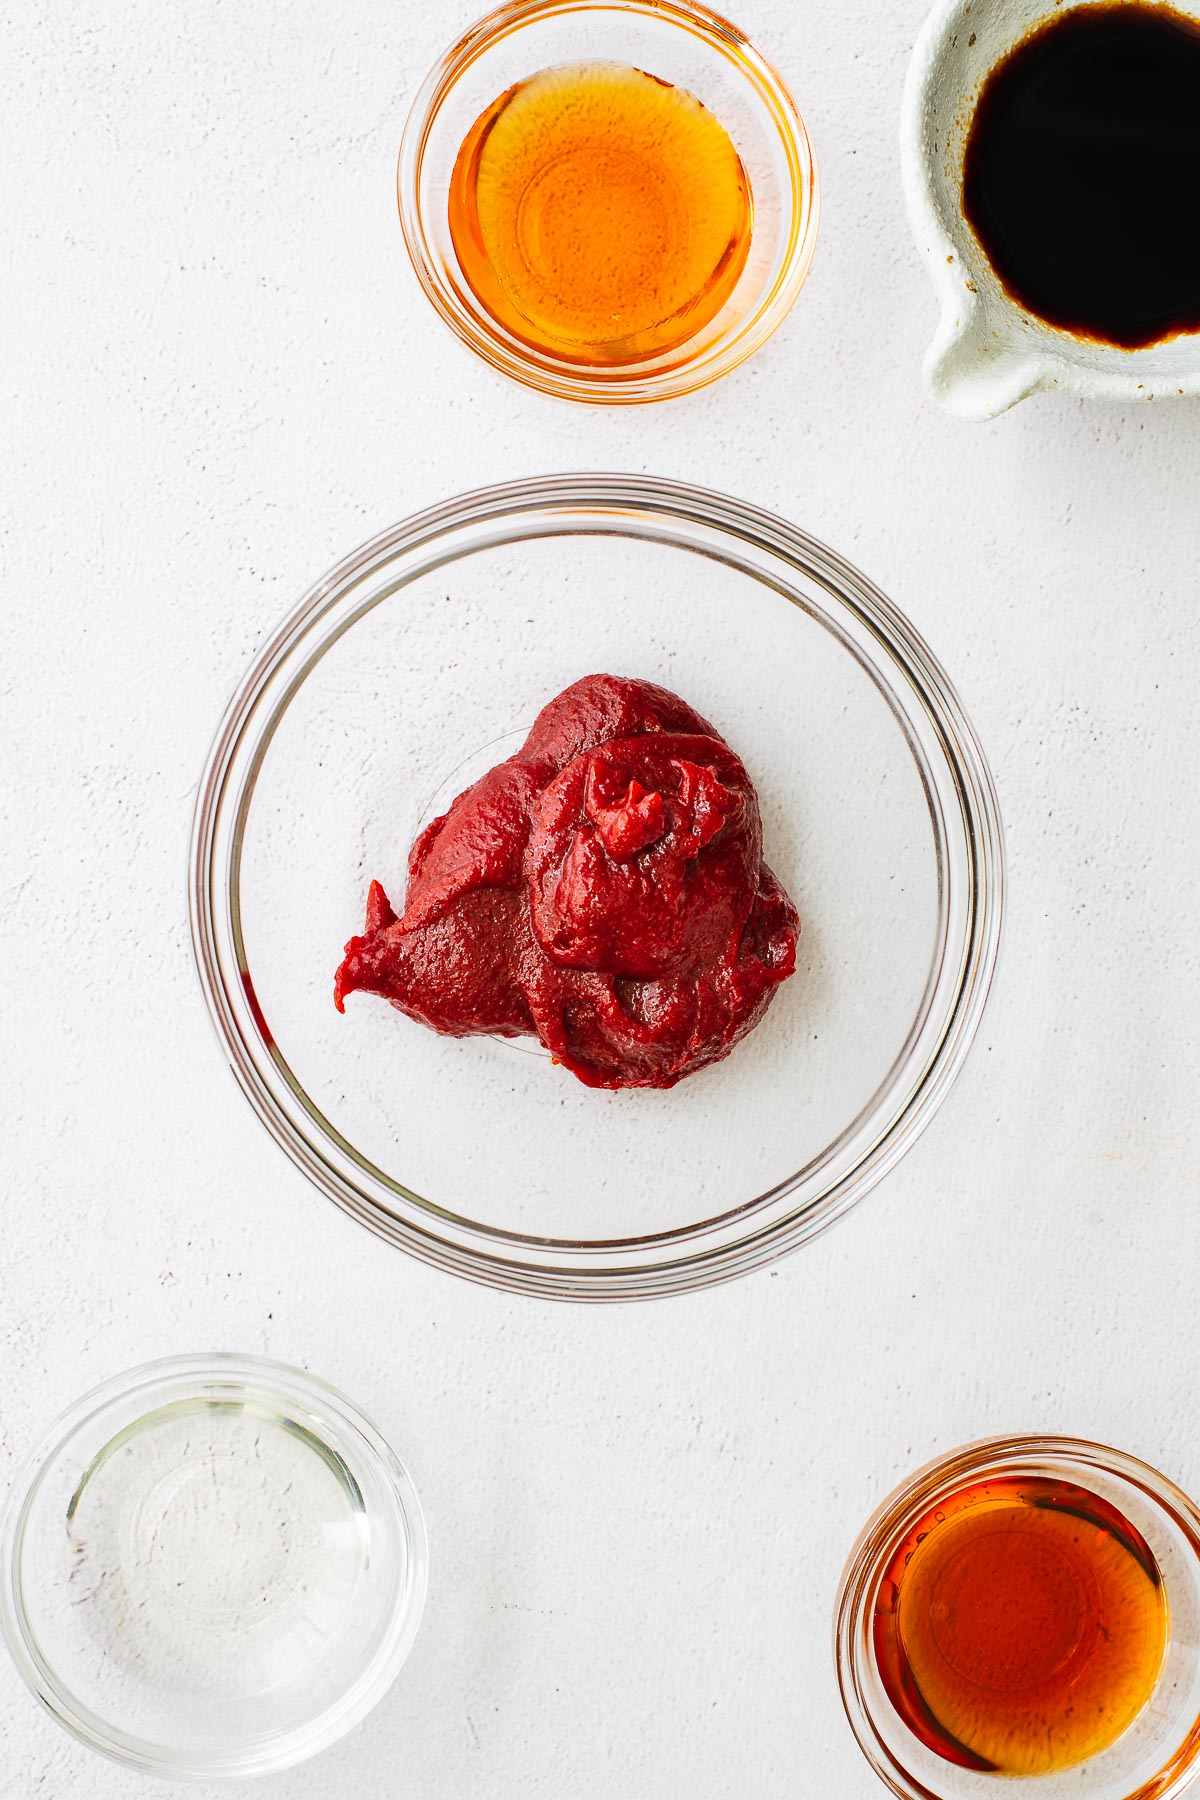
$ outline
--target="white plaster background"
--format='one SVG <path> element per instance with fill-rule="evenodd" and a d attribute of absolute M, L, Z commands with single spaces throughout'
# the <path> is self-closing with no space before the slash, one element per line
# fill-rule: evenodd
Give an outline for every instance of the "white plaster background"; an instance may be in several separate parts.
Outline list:
<path fill-rule="evenodd" d="M 307 1365 L 347 1389 L 382 1423 L 412 1467 L 427 1507 L 434 1565 L 426 1623 L 407 1671 L 367 1723 L 323 1759 L 261 1785 L 264 1800 L 652 1796 L 868 1800 L 878 1791 L 841 1719 L 829 1652 L 830 1608 L 843 1557 L 866 1510 L 917 1462 L 993 1428 L 1061 1429 L 1119 1441 L 1200 1492 L 1195 1296 L 1200 1266 L 1200 980 L 1196 824 L 1200 408 L 1035 400 L 989 426 L 956 424 L 924 404 L 917 368 L 937 310 L 902 214 L 895 143 L 901 81 L 923 0 L 739 0 L 738 17 L 788 75 L 810 121 L 825 178 L 824 232 L 807 292 L 771 345 L 733 378 L 684 403 L 608 414 L 555 405 L 494 378 L 445 333 L 417 294 L 394 217 L 393 161 L 409 95 L 472 6 L 352 0 L 109 0 L 96 8 L 18 1 L 4 9 L 2 344 L 4 1190 L 0 1226 L 0 1483 L 48 1418 L 99 1378 L 148 1356 L 212 1347 L 260 1351 Z M 215 1048 L 190 963 L 183 865 L 195 784 L 216 720 L 252 652 L 314 576 L 352 546 L 421 505 L 513 473 L 595 467 L 653 471 L 718 486 L 784 512 L 856 560 L 914 617 L 958 683 L 993 759 L 1007 821 L 1012 903 L 998 989 L 961 1086 L 904 1166 L 838 1229 L 774 1271 L 686 1301 L 595 1311 L 506 1299 L 408 1264 L 320 1200 L 259 1129 Z M 0 1658 L 0 1791 L 7 1800 L 137 1800 L 154 1785 L 98 1761 L 59 1732 Z"/>

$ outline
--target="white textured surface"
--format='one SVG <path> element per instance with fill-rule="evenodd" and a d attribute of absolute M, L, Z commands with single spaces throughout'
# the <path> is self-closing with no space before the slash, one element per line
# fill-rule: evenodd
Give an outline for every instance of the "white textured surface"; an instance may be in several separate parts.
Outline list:
<path fill-rule="evenodd" d="M 256 1349 L 306 1364 L 353 1393 L 408 1458 L 427 1506 L 433 1571 L 427 1619 L 406 1675 L 365 1725 L 331 1754 L 258 1790 L 273 1800 L 655 1796 L 868 1800 L 878 1791 L 842 1724 L 829 1655 L 829 1613 L 842 1558 L 866 1509 L 917 1461 L 988 1429 L 1038 1427 L 1108 1436 L 1200 1491 L 1195 1385 L 1200 1169 L 1196 816 L 1200 409 L 1186 403 L 1127 410 L 1041 397 L 992 425 L 961 425 L 924 406 L 918 369 L 936 307 L 903 218 L 895 142 L 902 76 L 922 6 L 742 0 L 739 17 L 787 72 L 809 117 L 826 181 L 823 242 L 799 309 L 765 352 L 724 385 L 667 408 L 593 415 L 526 395 L 476 366 L 419 301 L 394 218 L 391 168 L 409 93 L 470 9 L 344 0 L 45 8 L 20 0 L 9 24 L 0 130 L 7 463 L 0 499 L 3 568 L 5 1108 L 0 1482 L 50 1415 L 96 1379 L 144 1357 L 192 1348 Z M 993 758 L 1008 823 L 1012 907 L 998 990 L 962 1085 L 904 1167 L 844 1224 L 775 1272 L 684 1302 L 594 1311 L 507 1300 L 407 1264 L 322 1202 L 264 1137 L 216 1052 L 190 967 L 183 875 L 193 789 L 215 722 L 251 652 L 316 573 L 353 544 L 425 502 L 516 472 L 600 466 L 644 469 L 718 485 L 785 512 L 859 561 L 916 619 L 957 679 Z M 6 1800 L 138 1800 L 153 1785 L 92 1759 L 43 1714 L 0 1659 L 0 1788 Z"/>

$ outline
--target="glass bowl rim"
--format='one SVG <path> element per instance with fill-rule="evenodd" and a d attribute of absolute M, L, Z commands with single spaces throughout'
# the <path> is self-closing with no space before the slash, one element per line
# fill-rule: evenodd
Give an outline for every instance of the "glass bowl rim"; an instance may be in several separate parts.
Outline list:
<path fill-rule="evenodd" d="M 1097 1469 L 1131 1483 L 1161 1513 L 1168 1515 L 1192 1543 L 1200 1573 L 1200 1506 L 1164 1473 L 1135 1455 L 1093 1440 L 1058 1434 L 999 1434 L 968 1442 L 926 1462 L 898 1483 L 873 1510 L 854 1541 L 839 1582 L 833 1620 L 833 1650 L 839 1694 L 852 1733 L 871 1770 L 898 1800 L 942 1800 L 939 1791 L 904 1767 L 880 1736 L 861 1681 L 861 1624 L 887 1560 L 905 1531 L 943 1494 L 990 1470 L 1045 1465 L 1086 1487 L 1086 1470 Z M 1164 1769 L 1126 1795 L 1124 1800 L 1175 1800 L 1190 1788 L 1200 1756 L 1200 1720 L 1194 1721 Z"/>
<path fill-rule="evenodd" d="M 523 385 L 565 400 L 610 405 L 646 403 L 692 393 L 727 374 L 760 349 L 789 313 L 806 281 L 815 252 L 820 220 L 820 179 L 814 150 L 802 113 L 781 75 L 737 26 L 695 0 L 508 0 L 469 26 L 438 59 L 414 95 L 402 134 L 396 173 L 397 202 L 405 247 L 421 289 L 443 323 L 487 364 Z M 560 360 L 525 345 L 493 321 L 483 323 L 469 310 L 444 272 L 425 223 L 421 202 L 422 171 L 430 132 L 461 75 L 496 42 L 546 18 L 594 12 L 635 13 L 692 33 L 728 60 L 731 46 L 747 68 L 740 70 L 763 98 L 788 164 L 791 200 L 787 247 L 775 277 L 750 313 L 696 357 L 686 357 L 657 372 L 638 363 L 593 370 Z"/>
<path fill-rule="evenodd" d="M 306 1760 L 331 1745 L 362 1721 L 389 1689 L 408 1656 L 420 1625 L 428 1587 L 428 1540 L 418 1493 L 408 1470 L 373 1421 L 341 1389 L 301 1368 L 267 1356 L 216 1351 L 158 1358 L 113 1374 L 62 1410 L 17 1464 L 0 1516 L 0 1630 L 24 1683 L 72 1737 L 113 1762 L 151 1774 L 184 1781 L 223 1780 L 274 1773 Z M 168 1397 L 208 1383 L 265 1396 L 285 1405 L 320 1404 L 350 1434 L 383 1482 L 406 1547 L 405 1579 L 390 1630 L 344 1694 L 305 1724 L 266 1740 L 254 1740 L 234 1750 L 216 1748 L 204 1757 L 123 1731 L 79 1699 L 43 1656 L 26 1610 L 20 1564 L 31 1512 L 45 1478 L 75 1436 L 109 1410 L 136 1408 L 131 1419 L 141 1418 Z"/>
<path fill-rule="evenodd" d="M 1003 913 L 1003 837 L 997 798 L 986 759 L 952 687 L 920 636 L 885 596 L 837 554 L 777 516 L 710 490 L 645 476 L 571 474 L 537 477 L 473 491 L 419 513 L 364 544 L 314 585 L 252 659 L 215 736 L 196 801 L 189 871 L 192 941 L 201 987 L 221 1047 L 259 1120 L 316 1187 L 355 1218 L 420 1259 L 499 1288 L 564 1299 L 627 1300 L 708 1286 L 775 1259 L 833 1222 L 893 1166 L 927 1124 L 957 1076 L 980 1022 L 996 965 Z M 713 1219 L 641 1238 L 575 1241 L 530 1237 L 464 1220 L 383 1175 L 345 1143 L 266 1044 L 248 967 L 236 941 L 238 833 L 277 721 L 315 660 L 365 611 L 407 584 L 399 575 L 311 647 L 324 622 L 389 565 L 413 564 L 407 580 L 482 548 L 547 536 L 640 535 L 619 522 L 632 514 L 654 521 L 653 540 L 716 558 L 800 605 L 793 595 L 737 559 L 742 544 L 793 568 L 827 596 L 915 691 L 922 721 L 945 759 L 954 836 L 939 839 L 940 803 L 932 823 L 939 863 L 940 936 L 922 1008 L 892 1071 L 861 1112 L 817 1158 L 761 1195 Z M 766 1226 L 759 1215 L 817 1176 L 845 1138 L 867 1134 L 872 1133 L 850 1167 Z M 954 985 L 935 1049 L 918 1065 L 915 1035 L 929 1017 L 936 977 Z M 955 880 L 962 942 L 948 957 L 946 885 Z M 893 696 L 890 703 L 928 791 L 929 778 L 909 731 L 918 707 L 905 714 Z M 417 1214 L 406 1218 L 369 1190 L 369 1176 Z M 455 541 L 481 528 L 496 535 L 463 548 Z M 740 1235 L 728 1245 L 712 1241 L 733 1219 Z M 715 538 L 720 548 L 701 551 L 688 530 Z M 879 667 L 863 664 L 886 698 L 891 694 Z M 352 1178 L 337 1165 L 346 1153 L 356 1162 Z M 913 1078 L 902 1103 L 895 1098 L 903 1076 Z M 963 868 L 955 876 L 947 851 L 961 856 Z"/>

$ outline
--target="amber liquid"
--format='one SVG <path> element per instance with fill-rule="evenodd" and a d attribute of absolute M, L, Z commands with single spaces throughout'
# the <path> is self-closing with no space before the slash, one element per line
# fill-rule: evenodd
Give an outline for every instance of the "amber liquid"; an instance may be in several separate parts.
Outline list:
<path fill-rule="evenodd" d="M 1008 1775 L 1036 1775 L 1063 1769 L 1101 1752 L 1133 1722 L 1154 1689 L 1166 1645 L 1168 1610 L 1162 1580 L 1152 1552 L 1135 1528 L 1107 1502 L 1075 1485 L 1047 1480 L 1004 1477 L 961 1489 L 919 1520 L 897 1551 L 882 1582 L 873 1623 L 876 1659 L 888 1696 L 905 1723 L 930 1750 L 961 1766 Z"/>
<path fill-rule="evenodd" d="M 590 365 L 636 362 L 677 350 L 719 314 L 736 287 L 748 254 L 753 217 L 749 182 L 735 147 L 716 117 L 690 94 L 627 65 L 598 62 L 550 68 L 508 89 L 476 120 L 458 152 L 448 202 L 449 229 L 462 272 L 477 298 L 498 323 L 523 342 L 560 359 Z"/>

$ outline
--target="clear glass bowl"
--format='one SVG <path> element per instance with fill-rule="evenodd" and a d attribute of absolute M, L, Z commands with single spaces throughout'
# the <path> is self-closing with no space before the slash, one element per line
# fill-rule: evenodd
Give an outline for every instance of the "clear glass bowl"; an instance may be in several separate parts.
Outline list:
<path fill-rule="evenodd" d="M 191 866 L 193 938 L 207 1004 L 235 1074 L 265 1126 L 320 1190 L 387 1239 L 429 1262 L 498 1286 L 571 1299 L 626 1299 L 705 1286 L 776 1258 L 837 1218 L 897 1162 L 945 1097 L 977 1029 L 996 959 L 1001 921 L 1002 836 L 992 780 L 970 724 L 940 667 L 901 613 L 839 557 L 775 516 L 710 492 L 637 477 L 568 475 L 485 489 L 419 515 L 365 546 L 319 582 L 255 659 L 219 730 L 198 795 Z M 779 989 L 764 1020 L 729 1057 L 668 1091 L 588 1091 L 526 1041 L 440 1038 L 366 995 L 335 1013 L 331 985 L 345 939 L 360 929 L 369 879 L 402 896 L 408 849 L 421 823 L 521 739 L 541 705 L 575 679 L 597 670 L 661 682 L 712 720 L 747 765 L 762 802 L 765 854 L 804 920 L 797 973 Z"/>
<path fill-rule="evenodd" d="M 791 307 L 806 278 L 816 245 L 820 183 L 804 122 L 780 77 L 734 25 L 701 7 L 659 0 L 518 0 L 482 18 L 444 54 L 415 97 L 402 139 L 398 169 L 398 202 L 406 246 L 425 293 L 451 330 L 494 367 L 529 386 L 568 399 L 605 403 L 645 402 L 690 392 L 730 371 L 764 343 Z M 592 369 L 537 351 L 501 327 L 476 297 L 460 268 L 447 221 L 450 180 L 461 143 L 480 114 L 513 84 L 554 65 L 599 59 L 631 64 L 692 93 L 715 115 L 734 141 L 750 181 L 753 204 L 752 242 L 745 270 L 721 312 L 683 345 L 656 358 Z"/>
<path fill-rule="evenodd" d="M 385 1693 L 409 1652 L 419 1624 L 427 1581 L 426 1541 L 417 1495 L 404 1468 L 373 1425 L 343 1395 L 299 1370 L 260 1358 L 212 1355 L 165 1360 L 121 1374 L 81 1399 L 55 1423 L 15 1476 L 0 1536 L 0 1623 L 23 1678 L 63 1726 L 91 1748 L 134 1768 L 183 1779 L 233 1778 L 276 1771 L 317 1753 L 357 1724 Z"/>
<path fill-rule="evenodd" d="M 964 1447 L 918 1471 L 883 1502 L 861 1532 L 842 1577 L 835 1614 L 835 1656 L 843 1704 L 858 1744 L 881 1781 L 902 1800 L 988 1800 L 1019 1790 L 1022 1800 L 1171 1800 L 1191 1788 L 1200 1755 L 1200 1511 L 1171 1481 L 1134 1457 L 1089 1441 L 1049 1436 L 991 1438 Z M 1145 1539 L 1162 1575 L 1169 1616 L 1167 1644 L 1157 1682 L 1148 1701 L 1127 1730 L 1101 1753 L 1053 1774 L 1016 1776 L 976 1771 L 948 1762 L 924 1746 L 895 1712 L 883 1684 L 874 1651 L 872 1622 L 882 1577 L 904 1539 L 922 1517 L 962 1487 L 1003 1475 L 1067 1481 L 1110 1502 Z"/>

